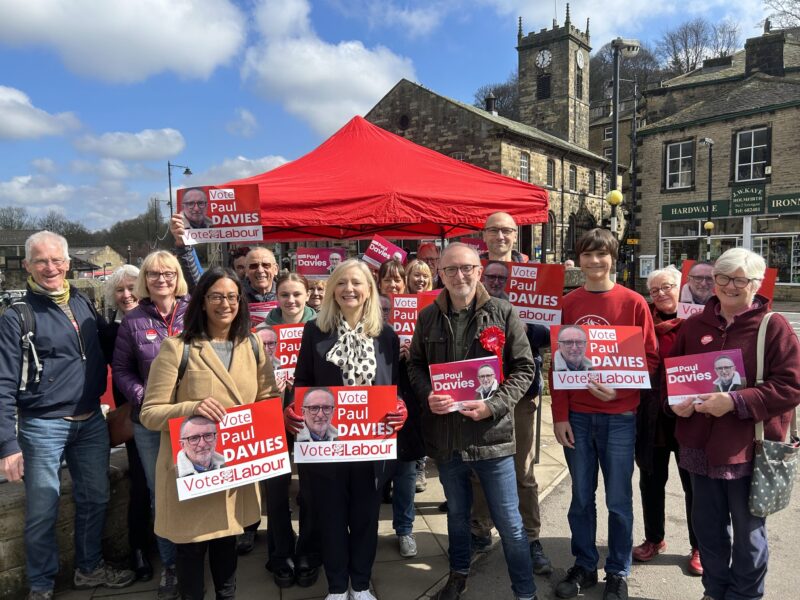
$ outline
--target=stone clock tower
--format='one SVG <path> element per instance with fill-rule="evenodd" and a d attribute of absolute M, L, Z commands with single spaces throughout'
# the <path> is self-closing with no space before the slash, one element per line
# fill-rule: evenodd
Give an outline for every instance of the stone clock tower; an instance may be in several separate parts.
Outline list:
<path fill-rule="evenodd" d="M 571 24 L 568 3 L 564 25 L 560 28 L 554 20 L 552 29 L 546 29 L 523 36 L 521 17 L 518 34 L 519 86 L 520 119 L 523 123 L 537 128 L 584 148 L 589 146 L 589 25 L 588 18 L 585 32 L 581 32 Z"/>

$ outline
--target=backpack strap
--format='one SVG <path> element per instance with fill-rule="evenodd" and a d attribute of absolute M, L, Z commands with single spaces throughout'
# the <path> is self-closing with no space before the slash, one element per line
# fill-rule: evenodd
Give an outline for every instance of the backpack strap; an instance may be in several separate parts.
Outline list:
<path fill-rule="evenodd" d="M 253 333 L 249 333 L 249 337 L 252 349 L 256 359 L 257 364 L 260 356 L 260 352 L 261 342 L 257 335 Z"/>
<path fill-rule="evenodd" d="M 190 350 L 190 345 L 184 342 L 181 360 L 179 365 L 177 379 L 175 388 L 178 388 L 186 371 L 188 363 Z"/>
<path fill-rule="evenodd" d="M 26 391 L 29 367 L 29 356 L 32 356 L 35 367 L 34 372 L 34 383 L 39 383 L 43 367 L 39 359 L 33 339 L 35 335 L 36 325 L 33 311 L 28 303 L 23 300 L 12 303 L 10 308 L 17 312 L 20 322 L 21 331 L 20 338 L 20 342 L 22 353 L 22 364 L 19 387 L 19 391 Z"/>

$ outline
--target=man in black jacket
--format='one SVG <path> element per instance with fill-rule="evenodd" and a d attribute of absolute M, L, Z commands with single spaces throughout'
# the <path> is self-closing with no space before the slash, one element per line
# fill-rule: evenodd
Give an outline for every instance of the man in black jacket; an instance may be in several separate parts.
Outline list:
<path fill-rule="evenodd" d="M 515 405 L 530 387 L 534 373 L 534 365 L 523 325 L 508 302 L 490 297 L 480 282 L 482 269 L 477 253 L 465 244 L 453 243 L 440 256 L 439 272 L 446 288 L 432 305 L 421 311 L 412 341 L 409 365 L 409 378 L 418 398 L 423 398 L 423 431 L 428 455 L 436 460 L 448 505 L 448 523 L 450 575 L 446 585 L 436 596 L 437 600 L 457 600 L 465 589 L 470 562 L 470 473 L 476 472 L 486 493 L 488 503 L 498 517 L 495 524 L 501 536 L 513 590 L 519 600 L 530 600 L 536 596 L 526 532 L 519 513 L 513 457 L 515 450 L 513 415 Z M 428 366 L 432 364 L 498 355 L 501 359 L 504 379 L 493 396 L 485 401 L 464 401 L 462 411 L 450 412 L 453 402 L 451 396 L 433 393 Z"/>

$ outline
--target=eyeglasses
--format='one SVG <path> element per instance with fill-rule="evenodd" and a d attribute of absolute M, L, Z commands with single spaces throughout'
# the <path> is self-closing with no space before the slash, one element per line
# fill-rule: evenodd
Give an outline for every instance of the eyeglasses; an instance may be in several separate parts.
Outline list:
<path fill-rule="evenodd" d="M 58 268 L 62 267 L 67 261 L 66 259 L 47 259 L 41 258 L 39 259 L 35 259 L 31 261 L 33 265 L 37 268 L 42 268 L 50 264 L 55 267 Z"/>
<path fill-rule="evenodd" d="M 238 303 L 240 299 L 240 295 L 237 293 L 230 293 L 226 294 L 218 293 L 210 293 L 206 295 L 206 298 L 210 304 L 216 305 L 221 303 L 226 300 L 230 304 L 234 304 Z"/>
<path fill-rule="evenodd" d="M 751 281 L 760 281 L 760 278 L 731 277 L 723 274 L 718 274 L 714 276 L 714 280 L 717 285 L 721 287 L 725 287 L 731 282 L 733 282 L 735 289 L 744 289 Z"/>
<path fill-rule="evenodd" d="M 191 445 L 194 446 L 198 445 L 201 439 L 207 443 L 211 443 L 215 441 L 217 436 L 217 432 L 209 432 L 204 434 L 188 436 L 180 439 L 187 442 Z"/>
<path fill-rule="evenodd" d="M 712 276 L 701 276 L 689 275 L 689 279 L 690 279 L 696 283 L 706 283 L 711 284 L 714 280 Z"/>
<path fill-rule="evenodd" d="M 277 341 L 270 341 L 268 342 L 264 342 L 264 346 L 268 348 L 275 348 L 277 345 Z"/>
<path fill-rule="evenodd" d="M 477 377 L 480 379 L 489 379 L 494 377 L 494 376 L 493 372 L 492 374 L 479 374 Z"/>
<path fill-rule="evenodd" d="M 484 279 L 499 282 L 504 282 L 508 280 L 508 277 L 503 275 L 494 275 L 484 274 Z"/>
<path fill-rule="evenodd" d="M 204 201 L 190 201 L 188 202 L 184 202 L 183 205 L 184 207 L 193 208 L 205 207 L 208 203 Z"/>
<path fill-rule="evenodd" d="M 331 415 L 334 408 L 334 406 L 326 405 L 311 405 L 305 406 L 303 408 L 304 413 L 306 411 L 313 415 L 317 415 L 321 410 L 324 415 L 327 416 Z"/>
<path fill-rule="evenodd" d="M 278 266 L 274 263 L 266 262 L 258 262 L 254 263 L 248 263 L 248 269 L 252 270 L 256 270 L 260 267 L 268 271 L 272 269 L 273 267 Z"/>
<path fill-rule="evenodd" d="M 568 347 L 581 347 L 586 346 L 587 342 L 582 340 L 560 340 L 557 342 L 561 345 Z"/>
<path fill-rule="evenodd" d="M 721 371 L 725 370 L 725 371 L 734 369 L 736 367 L 733 365 L 718 365 L 714 367 L 716 371 Z"/>
<path fill-rule="evenodd" d="M 672 289 L 676 287 L 676 284 L 665 284 L 657 288 L 652 288 L 648 291 L 652 297 L 656 297 L 659 293 L 663 293 L 665 295 L 669 293 Z"/>
<path fill-rule="evenodd" d="M 453 277 L 460 271 L 463 275 L 468 275 L 472 274 L 475 268 L 481 265 L 464 264 L 466 265 L 444 267 L 439 270 L 449 277 Z"/>
<path fill-rule="evenodd" d="M 164 272 L 156 271 L 146 271 L 146 277 L 148 280 L 155 281 L 159 280 L 162 276 L 168 282 L 173 281 L 177 276 L 177 272 L 173 271 L 162 271 Z"/>
<path fill-rule="evenodd" d="M 484 229 L 484 232 L 495 237 L 501 233 L 505 236 L 510 236 L 516 233 L 517 229 L 508 227 L 489 227 Z"/>

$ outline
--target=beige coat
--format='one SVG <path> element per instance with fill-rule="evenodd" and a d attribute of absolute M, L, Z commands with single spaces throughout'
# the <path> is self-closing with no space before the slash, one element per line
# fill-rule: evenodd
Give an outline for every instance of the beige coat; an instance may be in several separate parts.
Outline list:
<path fill-rule="evenodd" d="M 171 418 L 190 416 L 202 400 L 211 396 L 227 408 L 252 403 L 257 400 L 278 396 L 271 361 L 267 361 L 260 345 L 257 362 L 250 341 L 246 339 L 234 347 L 230 370 L 227 371 L 208 341 L 193 341 L 185 374 L 176 395 L 174 390 L 183 349 L 182 339 L 168 338 L 162 343 L 160 351 L 151 367 L 140 417 L 142 424 L 149 429 L 161 431 L 161 444 L 156 466 L 155 501 L 156 505 L 155 533 L 176 543 L 188 543 L 241 534 L 244 527 L 260 520 L 260 498 L 257 484 L 251 484 L 183 501 L 178 500 L 175 468 L 172 457 L 168 423 Z"/>

